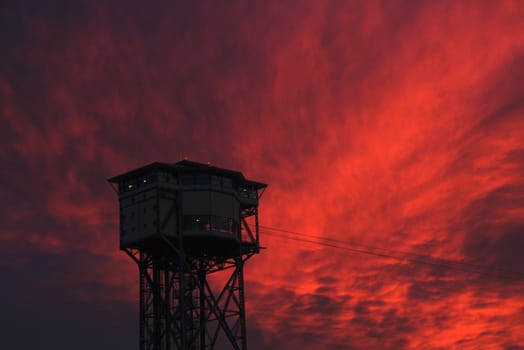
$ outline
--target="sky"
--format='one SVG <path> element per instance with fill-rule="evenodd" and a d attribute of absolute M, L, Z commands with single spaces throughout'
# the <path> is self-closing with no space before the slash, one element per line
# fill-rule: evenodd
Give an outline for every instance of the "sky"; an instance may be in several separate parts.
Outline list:
<path fill-rule="evenodd" d="M 105 179 L 155 161 L 174 162 L 186 158 L 244 172 L 247 178 L 270 184 L 260 201 L 261 244 L 267 248 L 245 265 L 249 349 L 524 349 L 524 1 L 174 1 L 142 2 L 131 0 L 104 2 L 80 1 L 7 1 L 0 3 L 0 200 L 0 280 L 2 349 L 138 349 L 138 273 L 135 265 L 119 248 L 118 199 Z M 338 247 L 309 243 L 305 240 L 328 243 Z"/>

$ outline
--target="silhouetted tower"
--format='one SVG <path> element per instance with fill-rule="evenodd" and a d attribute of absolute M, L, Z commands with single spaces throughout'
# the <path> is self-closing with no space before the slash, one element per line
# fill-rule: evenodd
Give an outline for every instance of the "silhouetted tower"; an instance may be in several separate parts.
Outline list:
<path fill-rule="evenodd" d="M 140 281 L 139 290 L 140 315 L 139 334 L 140 350 L 213 349 L 219 344 L 229 344 L 231 349 L 247 349 L 243 266 L 248 259 L 259 252 L 258 201 L 267 185 L 246 179 L 242 173 L 185 160 L 174 164 L 154 163 L 111 178 L 109 182 L 118 184 L 118 193 L 120 205 L 120 247 L 138 264 Z M 225 272 L 214 275 L 222 278 L 213 279 L 210 275 L 220 271 Z"/>

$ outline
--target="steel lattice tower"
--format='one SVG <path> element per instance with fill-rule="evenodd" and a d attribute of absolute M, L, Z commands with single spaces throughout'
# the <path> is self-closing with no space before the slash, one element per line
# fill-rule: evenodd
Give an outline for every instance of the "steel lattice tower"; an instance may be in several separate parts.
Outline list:
<path fill-rule="evenodd" d="M 268 185 L 247 179 L 239 172 L 185 160 L 174 164 L 153 163 L 112 178 L 107 181 L 117 184 L 120 207 L 120 248 L 136 262 L 139 272 L 139 350 L 214 349 L 220 343 L 229 345 L 231 349 L 247 349 L 244 285 L 244 263 L 259 251 L 258 200 Z M 211 282 L 209 276 L 217 272 L 221 279 Z"/>

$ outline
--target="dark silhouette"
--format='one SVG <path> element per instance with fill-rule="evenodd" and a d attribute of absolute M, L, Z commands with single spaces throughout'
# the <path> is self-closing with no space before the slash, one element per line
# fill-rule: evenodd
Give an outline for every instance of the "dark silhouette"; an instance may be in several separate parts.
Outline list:
<path fill-rule="evenodd" d="M 117 184 L 120 207 L 120 248 L 138 264 L 140 283 L 139 349 L 169 350 L 174 349 L 212 349 L 221 342 L 228 343 L 234 349 L 247 349 L 243 267 L 245 262 L 259 251 L 258 200 L 268 185 L 246 179 L 242 173 L 191 161 L 184 160 L 174 164 L 154 163 L 112 178 L 107 181 Z M 230 272 L 218 288 L 207 280 L 208 275 L 225 270 Z"/>

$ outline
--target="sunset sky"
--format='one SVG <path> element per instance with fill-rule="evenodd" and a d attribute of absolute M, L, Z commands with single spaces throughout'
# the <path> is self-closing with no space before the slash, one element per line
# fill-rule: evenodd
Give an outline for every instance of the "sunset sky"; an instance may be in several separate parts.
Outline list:
<path fill-rule="evenodd" d="M 135 265 L 119 248 L 118 198 L 105 179 L 154 161 L 173 162 L 186 158 L 244 172 L 247 178 L 270 184 L 260 203 L 261 244 L 268 248 L 245 265 L 249 349 L 489 349 L 524 350 L 524 1 L 157 1 L 62 1 L 3 1 L 0 5 L 0 198 L 3 204 L 0 213 L 0 349 L 138 349 L 138 273 Z M 309 239 L 339 247 L 304 242 Z"/>

